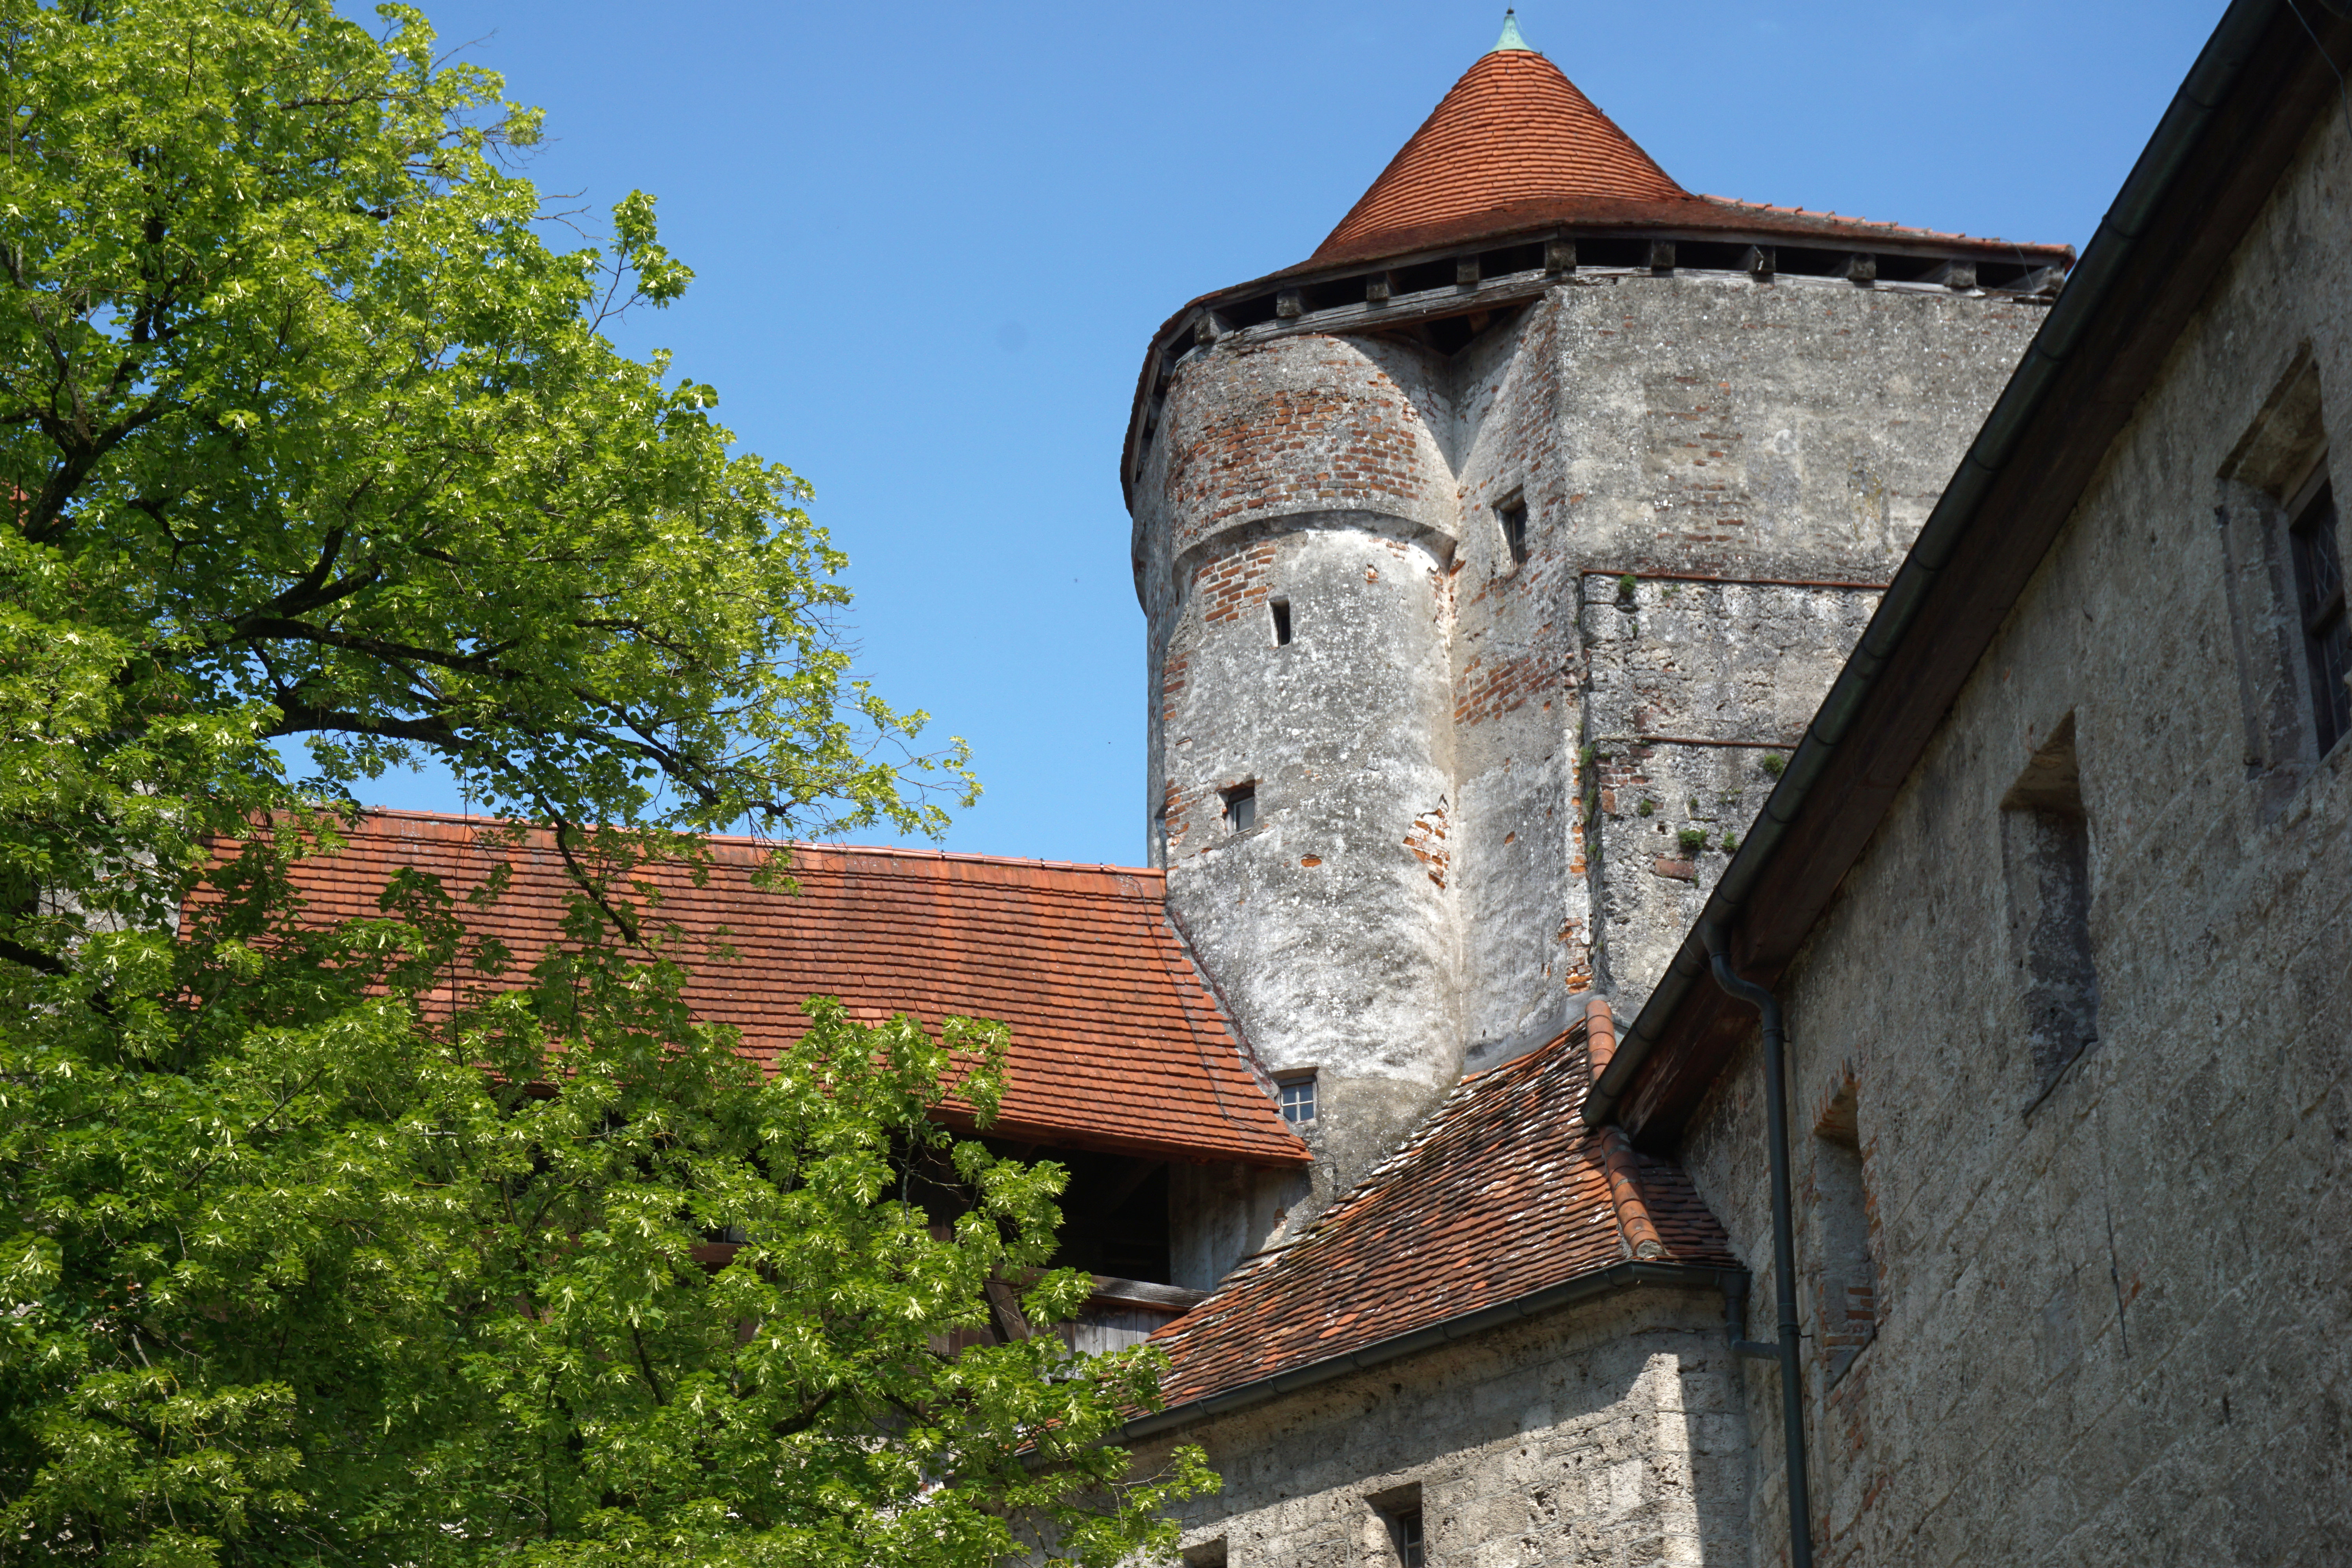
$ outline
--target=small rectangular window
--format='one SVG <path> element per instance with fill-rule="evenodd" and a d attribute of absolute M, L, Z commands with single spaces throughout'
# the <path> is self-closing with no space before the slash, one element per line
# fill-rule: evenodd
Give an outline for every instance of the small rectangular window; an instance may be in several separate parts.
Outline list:
<path fill-rule="evenodd" d="M 1255 784 L 1244 784 L 1224 791 L 1225 816 L 1229 833 L 1237 834 L 1248 831 L 1255 826 Z"/>
<path fill-rule="evenodd" d="M 1277 1080 L 1280 1111 L 1286 1121 L 1297 1126 L 1317 1120 L 1316 1076 L 1311 1071 L 1285 1077 Z"/>
<path fill-rule="evenodd" d="M 2020 968 L 2025 1026 L 2038 1083 L 2027 1109 L 2039 1102 L 2077 1057 L 2097 1041 L 2100 987 L 2091 937 L 2092 874 L 2090 837 L 2075 750 L 2075 720 L 2069 714 L 2033 758 L 2001 803 L 2001 830 L 2013 956 Z"/>
<path fill-rule="evenodd" d="M 1523 498 L 1515 497 L 1498 505 L 1496 511 L 1509 563 L 1514 567 L 1524 564 L 1528 554 L 1528 507 Z"/>
<path fill-rule="evenodd" d="M 1421 1485 L 1411 1483 L 1364 1498 L 1370 1510 L 1366 1522 L 1373 1533 L 1362 1542 L 1355 1557 L 1360 1561 L 1383 1561 L 1420 1568 L 1427 1563 Z"/>
<path fill-rule="evenodd" d="M 1276 646 L 1286 646 L 1292 639 L 1291 606 L 1288 599 L 1277 598 L 1270 602 L 1275 642 Z"/>
<path fill-rule="evenodd" d="M 2308 679 L 2316 753 L 2325 756 L 2352 728 L 2352 691 L 2345 683 L 2352 669 L 2352 657 L 2347 656 L 2347 597 L 2338 542 L 2339 513 L 2324 465 L 2295 500 L 2289 511 L 2290 552 Z"/>
<path fill-rule="evenodd" d="M 2219 470 L 2217 521 L 2244 737 L 2242 758 L 2260 820 L 2270 823 L 2284 811 L 2319 760 L 2336 751 L 2352 727 L 2352 695 L 2343 684 L 2347 668 L 2346 601 L 2340 539 L 2343 500 L 2329 473 L 2327 425 L 2315 355 L 2308 342 L 2303 345 Z"/>
<path fill-rule="evenodd" d="M 1816 1126 L 1814 1184 L 1820 1258 L 1820 1308 L 1815 1337 L 1828 1384 L 1835 1385 L 1874 1336 L 1878 1308 L 1876 1294 L 1877 1274 L 1871 1233 L 1871 1206 L 1859 1134 L 1857 1086 L 1849 1078 Z"/>
<path fill-rule="evenodd" d="M 1419 1507 L 1398 1510 L 1390 1516 L 1390 1530 L 1398 1562 L 1404 1568 L 1423 1568 L 1426 1563 L 1423 1511 Z"/>

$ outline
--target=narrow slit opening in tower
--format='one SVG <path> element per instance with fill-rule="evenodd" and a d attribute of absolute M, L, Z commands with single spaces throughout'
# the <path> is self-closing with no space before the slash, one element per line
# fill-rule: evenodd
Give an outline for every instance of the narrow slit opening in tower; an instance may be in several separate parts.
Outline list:
<path fill-rule="evenodd" d="M 1223 792 L 1228 832 L 1236 835 L 1247 831 L 1255 826 L 1255 784 L 1244 784 Z"/>
<path fill-rule="evenodd" d="M 1270 602 L 1275 646 L 1287 646 L 1292 640 L 1291 607 L 1288 599 L 1277 598 Z"/>
<path fill-rule="evenodd" d="M 1528 553 L 1528 508 L 1523 497 L 1514 497 L 1498 505 L 1496 512 L 1510 565 L 1515 568 L 1525 563 Z"/>

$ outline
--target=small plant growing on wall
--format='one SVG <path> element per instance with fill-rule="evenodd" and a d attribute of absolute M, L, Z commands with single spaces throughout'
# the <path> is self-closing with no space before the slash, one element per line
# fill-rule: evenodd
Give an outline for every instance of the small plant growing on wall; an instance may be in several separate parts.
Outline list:
<path fill-rule="evenodd" d="M 1727 832 L 1723 836 L 1719 845 L 1726 854 L 1736 854 L 1739 847 L 1739 839 L 1736 834 Z"/>
<path fill-rule="evenodd" d="M 1770 752 L 1764 754 L 1760 762 L 1760 765 L 1764 773 L 1776 779 L 1782 775 L 1786 766 L 1786 759 L 1780 752 Z"/>
<path fill-rule="evenodd" d="M 1706 846 L 1707 836 L 1705 830 L 1694 826 L 1680 829 L 1677 834 L 1678 844 L 1685 851 L 1697 851 Z"/>
<path fill-rule="evenodd" d="M 1656 807 L 1656 801 L 1644 797 L 1637 804 L 1636 812 L 1639 816 L 1647 817 L 1654 814 Z"/>
<path fill-rule="evenodd" d="M 1630 603 L 1634 597 L 1637 585 L 1637 578 L 1632 574 L 1628 573 L 1621 576 L 1618 582 L 1618 595 L 1620 598 Z"/>

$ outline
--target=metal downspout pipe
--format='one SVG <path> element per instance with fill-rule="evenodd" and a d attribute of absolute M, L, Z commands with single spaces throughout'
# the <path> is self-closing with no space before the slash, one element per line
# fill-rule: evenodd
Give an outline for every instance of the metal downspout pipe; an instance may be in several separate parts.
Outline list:
<path fill-rule="evenodd" d="M 1768 1118 L 1768 1137 L 1778 1331 L 1777 1353 L 1780 1382 L 1788 1500 L 1790 1568 L 1811 1568 L 1813 1561 L 1793 1241 L 1790 1141 L 1786 1103 L 1785 1037 L 1781 1009 L 1772 992 L 1735 973 L 1724 952 L 1718 930 L 1704 924 L 1699 932 L 1710 956 L 1714 978 L 1721 990 L 1758 1008 L 1761 1020 Z M 1763 1348 L 1740 1341 L 1744 1320 L 1733 1320 L 1734 1351 L 1750 1353 Z"/>

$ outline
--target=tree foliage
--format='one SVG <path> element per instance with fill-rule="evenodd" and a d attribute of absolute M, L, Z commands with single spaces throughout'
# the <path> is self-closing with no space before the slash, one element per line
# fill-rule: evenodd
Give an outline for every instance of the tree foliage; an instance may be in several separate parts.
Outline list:
<path fill-rule="evenodd" d="M 1164 1537 L 1158 1511 L 1203 1479 L 1194 1458 L 1140 1486 L 1102 1438 L 1154 1393 L 1150 1357 L 1073 1358 L 1052 1335 L 944 1353 L 950 1336 L 984 1321 L 983 1283 L 1015 1279 L 1040 1323 L 1074 1311 L 1083 1281 L 1047 1271 L 1061 1173 L 950 1140 L 929 1114 L 950 1091 L 985 1117 L 1003 1077 L 1003 1031 L 987 1024 L 858 1026 L 820 1001 L 799 1044 L 766 1076 L 680 1003 L 689 952 L 633 868 L 745 817 L 779 835 L 936 826 L 971 784 L 961 751 L 915 752 L 921 724 L 852 681 L 834 626 L 847 596 L 799 478 L 734 448 L 708 388 L 619 353 L 602 331 L 614 311 L 675 300 L 691 275 L 659 245 L 647 196 L 621 203 L 605 242 L 563 249 L 515 159 L 538 130 L 491 74 L 439 61 L 422 16 L 388 5 L 376 37 L 319 0 L 0 0 L 0 1561 L 990 1563 L 1026 1538 L 1098 1563 Z M 299 863 L 332 848 L 363 781 L 419 757 L 444 762 L 489 812 L 552 828 L 578 882 L 563 942 L 509 954 L 430 877 L 403 875 L 374 918 L 331 926 L 304 918 Z M 963 1206 L 950 1226 L 908 1196 L 914 1171 L 950 1171 Z M 298 739 L 311 772 L 290 778 L 278 744 Z"/>

